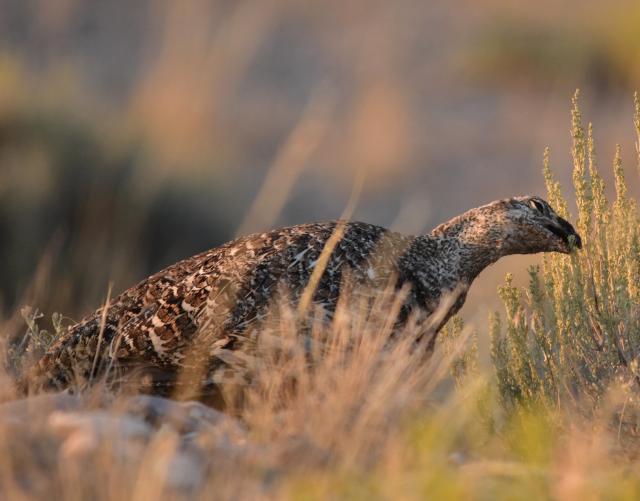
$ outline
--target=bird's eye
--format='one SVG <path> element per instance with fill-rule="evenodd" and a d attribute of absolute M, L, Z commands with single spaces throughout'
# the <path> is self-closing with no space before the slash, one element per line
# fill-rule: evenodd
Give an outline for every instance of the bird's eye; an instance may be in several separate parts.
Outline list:
<path fill-rule="evenodd" d="M 538 211 L 542 214 L 546 214 L 546 211 L 544 205 L 540 202 L 538 200 L 532 199 L 530 202 L 530 207 Z"/>

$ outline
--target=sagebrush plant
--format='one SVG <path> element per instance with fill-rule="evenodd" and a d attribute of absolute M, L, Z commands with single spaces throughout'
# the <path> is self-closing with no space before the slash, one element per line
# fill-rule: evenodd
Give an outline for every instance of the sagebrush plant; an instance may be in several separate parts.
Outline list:
<path fill-rule="evenodd" d="M 584 126 L 576 92 L 573 99 L 571 130 L 572 139 L 573 181 L 577 211 L 575 219 L 577 229 L 583 238 L 583 250 L 568 256 L 550 254 L 543 256 L 543 265 L 529 268 L 529 286 L 525 289 L 514 287 L 510 274 L 498 291 L 506 310 L 504 318 L 496 313 L 490 319 L 491 353 L 501 397 L 506 405 L 535 402 L 552 405 L 589 401 L 596 405 L 613 384 L 628 388 L 630 397 L 640 390 L 640 242 L 637 201 L 628 195 L 619 144 L 613 162 L 615 198 L 611 203 L 605 195 L 605 185 L 597 164 L 592 125 Z M 543 173 L 550 202 L 562 217 L 570 218 L 569 205 L 552 173 L 547 149 L 544 155 Z M 640 167 L 640 99 L 636 92 L 634 120 L 638 141 L 636 145 Z"/>

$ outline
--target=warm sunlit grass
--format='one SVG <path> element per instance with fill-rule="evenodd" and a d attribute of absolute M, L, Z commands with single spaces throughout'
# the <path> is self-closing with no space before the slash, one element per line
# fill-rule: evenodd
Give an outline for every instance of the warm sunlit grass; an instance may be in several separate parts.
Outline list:
<path fill-rule="evenodd" d="M 468 84 L 464 72 L 445 73 L 487 50 L 482 75 L 507 87 L 524 77 L 530 85 L 583 78 L 593 86 L 629 88 L 637 77 L 637 10 L 619 9 L 621 16 L 584 15 L 611 25 L 578 32 L 586 44 L 553 30 L 567 25 L 552 9 L 528 8 L 554 21 L 550 31 L 523 30 L 520 21 L 484 40 L 470 21 L 478 7 L 459 26 L 442 15 L 434 23 L 419 5 L 408 1 L 400 10 L 373 9 L 368 2 L 355 3 L 345 11 L 342 3 L 317 2 L 308 12 L 286 1 L 230 2 L 159 2 L 150 11 L 150 28 L 138 49 L 146 54 L 129 87 L 115 98 L 84 99 L 92 61 L 66 59 L 62 43 L 36 71 L 21 62 L 24 55 L 3 47 L 0 56 L 0 208 L 16 230 L 0 244 L 5 284 L 21 295 L 0 300 L 79 316 L 103 300 L 110 279 L 118 291 L 165 264 L 231 236 L 280 224 L 289 197 L 308 169 L 327 218 L 339 215 L 355 173 L 366 171 L 376 208 L 384 206 L 399 180 L 404 202 L 396 226 L 415 233 L 422 231 L 432 209 L 449 211 L 470 193 L 455 194 L 457 164 L 465 164 L 465 172 L 486 172 L 486 150 L 500 150 L 508 162 L 512 139 L 523 140 L 509 129 L 473 135 L 505 111 L 489 96 L 469 100 L 454 87 Z M 14 379 L 54 334 L 56 322 L 20 307 L 0 320 L 2 367 L 0 377 L 0 493 L 2 499 L 162 499 L 481 498 L 634 499 L 640 497 L 638 462 L 638 240 L 636 202 L 625 190 L 619 157 L 615 162 L 616 202 L 607 203 L 595 161 L 591 128 L 582 126 L 576 106 L 573 125 L 577 218 L 586 249 L 574 258 L 549 256 L 522 291 L 508 282 L 499 292 L 507 308 L 492 325 L 492 362 L 482 359 L 484 329 L 477 320 L 473 332 L 454 319 L 430 360 L 413 348 L 414 326 L 389 342 L 393 299 L 381 297 L 373 310 L 340 312 L 329 326 L 303 321 L 283 303 L 278 323 L 263 330 L 249 360 L 251 385 L 226 388 L 234 417 L 209 416 L 197 405 L 188 418 L 142 419 L 129 396 L 113 396 L 99 386 L 79 398 L 65 396 L 16 399 Z M 33 12 L 42 28 L 43 43 L 73 28 L 74 1 L 59 10 L 41 1 Z M 572 196 L 562 198 L 547 169 L 550 200 L 560 211 L 573 206 Z M 431 200 L 420 181 L 410 193 L 410 166 L 426 171 Z M 528 131 L 521 109 L 507 100 L 512 123 Z M 43 254 L 36 269 L 29 268 L 31 248 Z M 440 30 L 452 41 L 419 37 Z M 492 180 L 492 189 L 501 191 L 508 181 Z M 605 66 L 600 65 L 598 46 L 605 46 Z M 453 99 L 441 104 L 440 86 Z M 63 220 L 61 235 L 48 231 Z M 459 196 L 441 208 L 434 204 Z M 445 185 L 446 196 L 434 196 Z"/>
<path fill-rule="evenodd" d="M 111 397 L 99 386 L 82 397 L 33 397 L 0 406 L 0 489 L 7 498 L 109 499 L 238 498 L 324 499 L 328 498 L 479 499 L 507 498 L 632 499 L 640 494 L 637 457 L 637 412 L 635 314 L 635 284 L 637 228 L 634 199 L 626 195 L 619 160 L 615 160 L 617 200 L 611 205 L 605 200 L 594 160 L 591 129 L 583 130 L 576 102 L 573 127 L 579 229 L 585 237 L 585 250 L 574 257 L 549 256 L 542 271 L 532 271 L 532 287 L 524 294 L 508 284 L 500 291 L 508 309 L 501 329 L 493 322 L 493 371 L 477 360 L 473 334 L 456 319 L 446 329 L 434 355 L 429 358 L 412 343 L 420 326 L 412 323 L 398 335 L 390 337 L 399 296 L 380 292 L 373 307 L 349 308 L 344 300 L 331 323 L 319 322 L 319 311 L 298 312 L 284 302 L 275 304 L 278 314 L 262 330 L 239 365 L 247 372 L 247 384 L 228 388 L 234 418 L 218 415 L 207 419 L 144 421 L 126 396 Z M 550 199 L 561 213 L 568 209 L 546 167 Z M 0 379 L 4 401 L 10 401 L 13 376 L 5 373 Z M 40 335 L 33 324 L 27 335 Z M 448 374 L 453 368 L 455 385 Z"/>

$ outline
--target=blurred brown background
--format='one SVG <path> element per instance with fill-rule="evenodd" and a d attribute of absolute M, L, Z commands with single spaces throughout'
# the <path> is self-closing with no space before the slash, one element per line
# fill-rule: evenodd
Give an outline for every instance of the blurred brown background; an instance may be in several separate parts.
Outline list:
<path fill-rule="evenodd" d="M 552 165 L 566 192 L 570 194 L 569 107 L 574 88 L 581 88 L 584 115 L 594 122 L 601 168 L 607 174 L 616 141 L 622 143 L 631 186 L 635 189 L 632 113 L 632 93 L 640 84 L 640 5 L 637 1 L 528 2 L 516 7 L 505 1 L 397 1 L 179 0 L 0 0 L 0 296 L 5 316 L 28 304 L 76 318 L 99 305 L 112 281 L 116 293 L 163 266 L 246 232 L 340 216 L 356 186 L 357 204 L 353 218 L 417 233 L 473 206 L 511 195 L 544 192 L 540 170 L 544 146 L 552 148 Z M 513 257 L 483 273 L 463 314 L 483 328 L 487 307 L 497 305 L 495 287 L 509 269 L 525 280 L 526 265 L 540 261 L 535 257 Z"/>

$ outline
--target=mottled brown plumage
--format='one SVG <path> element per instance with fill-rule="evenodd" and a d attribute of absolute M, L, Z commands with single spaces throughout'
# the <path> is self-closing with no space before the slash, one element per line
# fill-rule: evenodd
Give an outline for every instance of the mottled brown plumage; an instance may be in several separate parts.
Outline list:
<path fill-rule="evenodd" d="M 247 332 L 259 332 L 255 327 L 266 314 L 269 304 L 279 291 L 297 304 L 317 267 L 319 281 L 309 297 L 311 304 L 323 306 L 329 316 L 335 308 L 346 272 L 353 282 L 370 290 L 384 288 L 392 278 L 396 287 L 409 290 L 398 323 L 416 311 L 429 318 L 446 297 L 455 294 L 434 330 L 434 336 L 448 318 L 462 307 L 469 286 L 483 269 L 505 255 L 553 251 L 567 253 L 572 249 L 571 238 L 580 248 L 580 238 L 570 224 L 558 216 L 544 200 L 536 197 L 514 197 L 473 209 L 439 226 L 425 236 L 405 236 L 367 223 L 339 221 L 301 225 L 243 237 L 175 264 L 149 277 L 112 300 L 105 311 L 101 308 L 68 330 L 45 354 L 30 375 L 29 381 L 39 387 L 65 388 L 78 379 L 86 381 L 114 367 L 123 374 L 143 367 L 155 375 L 150 390 L 168 394 L 178 373 L 195 359 L 205 366 L 208 380 L 213 384 L 225 365 L 223 354 L 236 349 Z M 323 263 L 323 248 L 328 259 Z"/>

